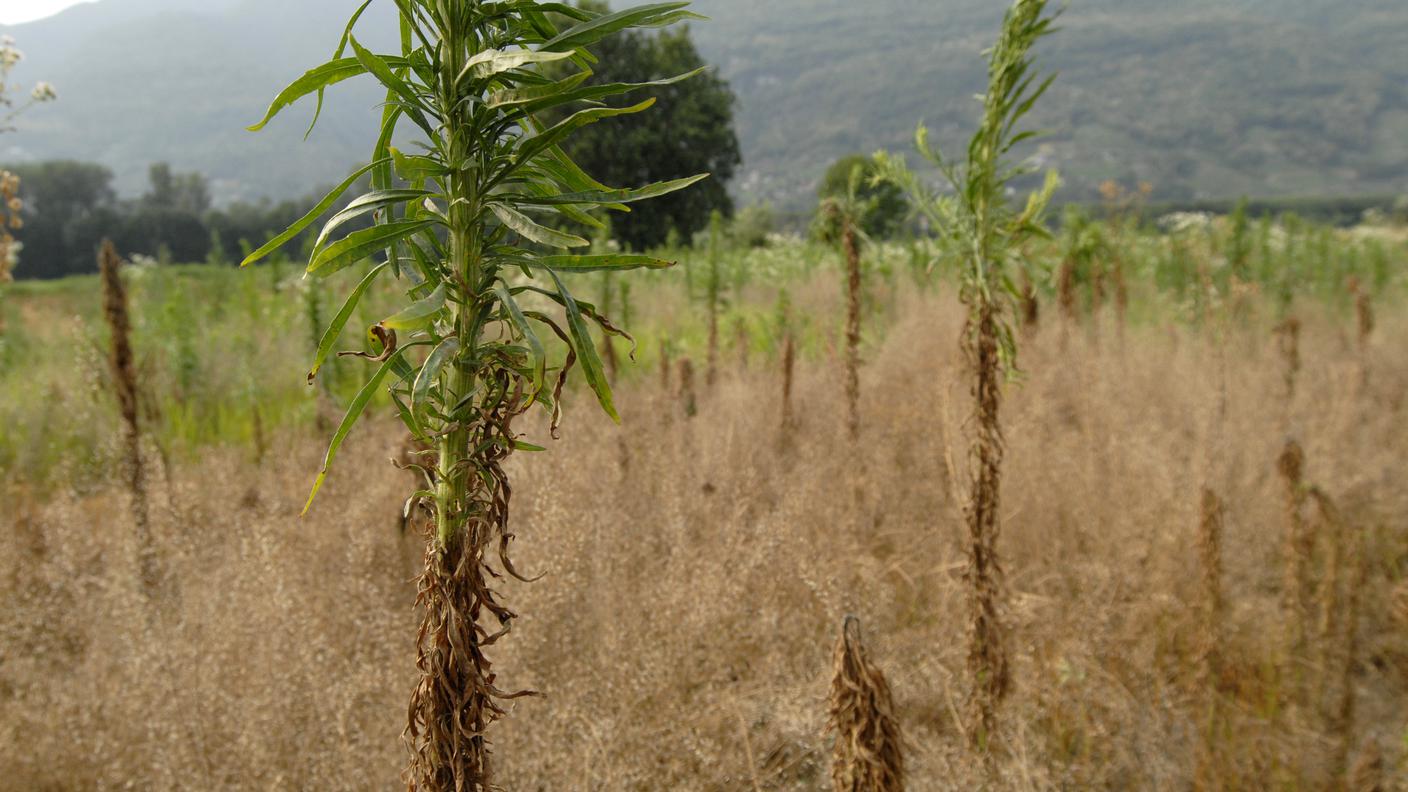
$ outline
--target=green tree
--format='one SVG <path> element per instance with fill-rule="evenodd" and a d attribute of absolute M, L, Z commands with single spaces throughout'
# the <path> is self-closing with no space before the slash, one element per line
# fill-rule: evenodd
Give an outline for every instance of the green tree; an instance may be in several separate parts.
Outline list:
<path fill-rule="evenodd" d="M 713 177 L 691 189 L 632 208 L 631 212 L 613 219 L 612 226 L 619 242 L 632 251 L 662 246 L 673 229 L 686 241 L 705 228 L 714 209 L 730 217 L 734 208 L 725 186 L 742 160 L 734 126 L 735 97 L 728 83 L 708 70 L 683 81 L 653 87 L 610 102 L 616 107 L 654 97 L 657 103 L 653 112 L 614 119 L 584 129 L 563 144 L 564 150 L 588 172 L 610 184 L 667 181 L 707 171 Z M 606 39 L 591 48 L 599 62 L 592 65 L 593 74 L 586 85 L 654 82 L 701 70 L 706 66 L 686 27 L 654 33 L 633 31 Z M 600 0 L 583 0 L 580 7 L 594 13 L 605 13 L 608 5 Z"/>
<path fill-rule="evenodd" d="M 855 170 L 860 168 L 860 178 L 853 198 L 866 207 L 857 222 L 867 236 L 878 239 L 890 237 L 900 228 L 909 211 L 909 204 L 902 189 L 889 181 L 876 179 L 876 162 L 871 158 L 856 154 L 840 158 L 828 169 L 818 189 L 818 198 L 824 203 L 829 199 L 843 199 L 847 197 Z"/>

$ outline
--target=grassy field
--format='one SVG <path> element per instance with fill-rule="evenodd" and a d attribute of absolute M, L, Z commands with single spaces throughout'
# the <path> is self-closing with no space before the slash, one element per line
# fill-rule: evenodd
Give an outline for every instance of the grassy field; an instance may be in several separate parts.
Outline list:
<path fill-rule="evenodd" d="M 1016 689 L 1005 705 L 994 776 L 970 758 L 959 713 L 966 690 L 963 508 L 968 398 L 957 341 L 964 316 L 954 297 L 953 266 L 920 243 L 867 250 L 860 442 L 847 440 L 841 369 L 842 269 L 834 251 L 795 240 L 723 252 L 718 381 L 706 388 L 708 253 L 681 252 L 682 268 L 624 277 L 641 353 L 617 373 L 620 429 L 578 399 L 557 453 L 514 456 L 516 564 L 542 581 L 502 586 L 524 618 L 493 659 L 506 687 L 535 689 L 495 731 L 502 785 L 511 790 L 813 790 L 827 787 L 829 738 L 823 731 L 833 643 L 844 614 L 856 614 L 896 696 L 912 789 L 1234 789 L 1328 789 L 1347 776 L 1401 789 L 1408 774 L 1408 488 L 1408 250 L 1401 232 L 1190 220 L 1174 233 L 1073 225 L 1030 251 L 1041 320 L 1023 331 L 1020 379 L 1008 386 L 1002 547 Z M 155 614 L 139 598 L 127 496 L 115 474 L 120 428 L 105 374 L 106 337 L 94 278 L 8 286 L 0 384 L 0 532 L 0 790 L 173 789 L 384 789 L 404 765 L 405 694 L 414 682 L 412 598 L 424 543 L 397 519 L 413 476 L 373 460 L 400 456 L 405 440 L 386 403 L 356 434 L 309 517 L 298 518 L 331 428 L 368 370 L 358 359 L 338 361 L 318 388 L 303 383 L 315 331 L 340 305 L 286 262 L 241 272 L 203 267 L 127 268 L 152 486 L 152 532 L 171 572 Z M 1303 449 L 1309 598 L 1304 645 L 1287 644 L 1287 488 L 1277 464 L 1290 438 Z M 1219 579 L 1225 606 L 1208 618 L 1204 487 L 1223 502 Z M 781 346 L 789 328 L 800 345 L 790 433 L 781 428 Z M 1288 365 L 1286 319 L 1299 321 L 1298 368 Z M 375 296 L 348 327 L 365 327 L 385 312 Z M 683 393 L 679 365 L 687 358 L 695 372 L 693 393 Z M 549 446 L 545 425 L 525 424 L 526 440 Z"/>

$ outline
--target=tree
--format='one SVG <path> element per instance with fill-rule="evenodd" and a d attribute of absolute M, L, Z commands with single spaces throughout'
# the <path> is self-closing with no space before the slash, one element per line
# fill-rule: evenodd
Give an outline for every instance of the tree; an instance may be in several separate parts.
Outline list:
<path fill-rule="evenodd" d="M 593 75 L 586 85 L 662 82 L 609 102 L 615 106 L 629 106 L 653 97 L 657 103 L 651 112 L 613 119 L 584 129 L 562 147 L 588 173 L 609 184 L 667 181 L 709 171 L 713 177 L 686 191 L 633 207 L 630 213 L 612 219 L 613 229 L 622 245 L 637 251 L 664 245 L 672 229 L 685 241 L 707 226 L 714 209 L 730 217 L 734 208 L 725 186 L 742 160 L 733 119 L 735 97 L 727 82 L 708 70 L 682 82 L 662 83 L 678 75 L 695 72 L 707 66 L 693 43 L 687 26 L 652 34 L 634 31 L 608 38 L 591 48 L 599 62 L 592 65 Z M 595 14 L 607 11 L 607 4 L 598 0 L 584 0 L 580 7 Z"/>
<path fill-rule="evenodd" d="M 889 181 L 876 179 L 876 164 L 873 159 L 857 154 L 841 157 L 828 169 L 818 189 L 818 197 L 823 204 L 828 199 L 845 199 L 851 186 L 854 170 L 861 168 L 860 177 L 854 198 L 866 207 L 858 221 L 861 229 L 871 238 L 880 239 L 893 235 L 900 227 L 909 211 L 909 204 L 902 189 Z"/>
<path fill-rule="evenodd" d="M 68 161 L 54 161 L 10 167 L 19 180 L 19 192 L 24 201 L 23 226 L 16 234 L 25 247 L 26 264 L 24 272 L 28 277 L 51 278 L 81 272 L 93 272 L 96 249 L 107 227 L 116 218 L 115 207 L 116 197 L 111 184 L 113 173 L 101 165 Z M 104 219 L 104 223 L 91 222 L 100 216 Z"/>
<path fill-rule="evenodd" d="M 179 211 L 197 215 L 204 214 L 210 207 L 210 198 L 207 180 L 202 174 L 195 172 L 180 174 L 173 172 L 169 163 L 159 162 L 150 166 L 149 173 L 150 189 L 142 201 L 147 205 L 155 208 Z"/>

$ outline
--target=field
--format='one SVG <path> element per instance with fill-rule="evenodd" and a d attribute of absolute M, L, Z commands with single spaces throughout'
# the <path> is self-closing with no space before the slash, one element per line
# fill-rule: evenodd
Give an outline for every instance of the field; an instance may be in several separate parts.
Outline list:
<path fill-rule="evenodd" d="M 834 251 L 783 238 L 762 249 L 731 247 L 718 258 L 723 295 L 715 383 L 708 386 L 707 251 L 679 251 L 680 268 L 615 277 L 617 315 L 626 281 L 639 361 L 618 341 L 620 429 L 578 399 L 556 443 L 540 421 L 523 424 L 527 440 L 553 449 L 513 457 L 516 564 L 539 582 L 501 586 L 522 618 L 492 657 L 505 689 L 533 688 L 492 735 L 506 790 L 813 790 L 827 787 L 832 738 L 824 732 L 832 650 L 844 615 L 854 614 L 894 693 L 911 789 L 1328 789 L 1351 777 L 1359 790 L 1408 788 L 1408 363 L 1408 248 L 1400 231 L 1188 220 L 1172 232 L 1101 224 L 1098 254 L 1070 229 L 1031 249 L 1041 318 L 1021 331 L 1020 376 L 1006 386 L 1006 472 L 1000 536 L 1015 688 L 1004 705 L 992 768 L 973 758 L 964 731 L 966 605 L 964 507 L 970 398 L 958 342 L 963 322 L 952 264 L 921 242 L 866 249 L 859 440 L 847 438 L 842 372 L 843 273 Z M 310 515 L 298 517 L 339 412 L 367 375 L 367 363 L 344 358 L 317 389 L 302 380 L 316 340 L 312 325 L 338 308 L 288 262 L 241 271 L 200 267 L 128 267 L 154 537 L 168 572 L 154 610 L 141 599 L 128 497 L 118 474 L 121 430 L 109 380 L 96 279 L 9 286 L 0 386 L 0 532 L 0 790 L 172 789 L 384 789 L 404 766 L 405 696 L 415 682 L 413 601 L 424 543 L 398 519 L 414 476 L 382 461 L 403 456 L 406 438 L 386 401 L 356 430 Z M 1300 618 L 1286 606 L 1288 491 L 1311 536 L 1299 559 L 1311 595 Z M 781 348 L 789 332 L 799 342 L 790 427 L 783 427 Z M 1279 461 L 1290 439 L 1304 450 L 1303 482 L 1288 489 Z M 1210 534 L 1204 488 L 1220 499 L 1221 534 Z M 377 294 L 349 326 L 365 327 L 381 314 Z M 1289 355 L 1288 318 L 1298 321 L 1297 366 Z M 583 275 L 579 295 L 602 291 Z M 339 349 L 361 345 L 350 329 Z"/>

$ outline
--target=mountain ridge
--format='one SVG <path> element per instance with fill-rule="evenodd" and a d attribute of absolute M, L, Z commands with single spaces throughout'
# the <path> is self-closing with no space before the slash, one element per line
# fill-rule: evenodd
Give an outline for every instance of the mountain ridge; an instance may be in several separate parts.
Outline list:
<path fill-rule="evenodd" d="M 1038 57 L 1061 76 L 1033 115 L 1033 123 L 1052 132 L 1034 151 L 1064 173 L 1067 198 L 1090 198 L 1101 180 L 1148 181 L 1162 200 L 1257 196 L 1382 194 L 1408 191 L 1408 59 L 1399 54 L 1408 38 L 1408 5 L 1390 0 L 1345 0 L 1330 7 L 1314 0 L 1190 0 L 1175 7 L 1153 0 L 1082 0 L 1064 11 L 1060 33 L 1043 42 Z M 370 80 L 352 80 L 333 89 L 318 128 L 303 142 L 312 104 L 293 107 L 260 134 L 244 132 L 283 85 L 330 55 L 353 0 L 213 0 L 192 8 L 187 0 L 101 0 L 40 21 L 4 28 L 30 56 L 14 76 L 24 84 L 43 78 L 58 86 L 61 101 L 24 115 L 20 132 L 0 138 L 0 161 L 62 157 L 98 161 L 113 168 L 121 193 L 139 192 L 152 160 L 210 174 L 218 201 L 299 195 L 342 174 L 367 153 L 382 95 Z M 909 152 L 914 126 L 924 118 L 942 144 L 954 150 L 975 121 L 985 68 L 980 55 L 995 34 L 1004 5 L 987 0 L 768 0 L 696 0 L 695 8 L 713 19 L 691 27 L 701 51 L 735 87 L 744 165 L 732 188 L 742 202 L 768 201 L 784 209 L 806 208 L 829 162 L 844 154 L 885 148 Z M 359 27 L 359 36 L 385 47 L 394 42 L 394 8 L 379 2 Z"/>

